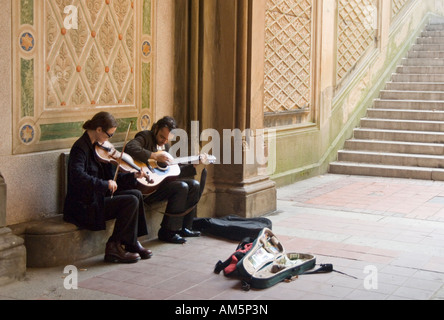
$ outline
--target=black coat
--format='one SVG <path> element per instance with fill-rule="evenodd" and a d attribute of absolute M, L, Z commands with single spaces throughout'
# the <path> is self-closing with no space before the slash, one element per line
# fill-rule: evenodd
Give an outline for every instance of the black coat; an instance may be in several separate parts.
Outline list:
<path fill-rule="evenodd" d="M 146 130 L 140 132 L 136 134 L 135 138 L 128 143 L 125 149 L 125 152 L 132 156 L 135 159 L 144 163 L 148 164 L 148 160 L 153 152 L 157 152 L 157 144 L 154 133 L 150 130 Z M 169 153 L 170 146 L 169 144 L 165 144 L 165 151 Z"/>
<path fill-rule="evenodd" d="M 113 165 L 108 163 L 101 163 L 96 159 L 94 147 L 86 131 L 83 136 L 76 141 L 71 150 L 68 165 L 68 182 L 67 193 L 64 206 L 64 220 L 74 224 L 79 227 L 95 231 L 106 229 L 106 216 L 104 210 L 104 200 L 106 196 L 110 196 L 110 192 L 108 188 L 108 181 L 114 179 L 114 172 Z M 135 189 L 137 182 L 133 173 L 119 173 L 117 183 L 120 189 Z"/>

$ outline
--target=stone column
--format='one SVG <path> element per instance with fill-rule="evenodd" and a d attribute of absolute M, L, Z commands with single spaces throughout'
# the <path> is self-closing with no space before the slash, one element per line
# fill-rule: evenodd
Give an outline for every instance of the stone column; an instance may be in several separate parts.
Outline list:
<path fill-rule="evenodd" d="M 262 148 L 264 139 L 262 130 L 264 126 L 263 102 L 264 98 L 264 50 L 265 46 L 264 33 L 265 1 L 259 0 L 238 0 L 231 3 L 223 0 L 219 0 L 219 8 L 216 12 L 216 17 L 224 22 L 218 27 L 217 33 L 221 34 L 219 47 L 228 51 L 226 58 L 230 60 L 228 65 L 233 69 L 227 68 L 227 64 L 217 64 L 217 74 L 221 75 L 217 80 L 215 95 L 216 101 L 225 98 L 226 94 L 220 94 L 220 88 L 225 86 L 229 97 L 234 99 L 226 101 L 226 105 L 218 107 L 224 115 L 223 128 L 220 122 L 215 125 L 221 129 L 238 129 L 245 133 L 242 139 L 242 164 L 221 165 L 219 169 L 215 171 L 215 184 L 217 196 L 216 207 L 216 215 L 235 214 L 246 217 L 255 217 L 276 211 L 276 191 L 275 184 L 264 172 L 264 167 L 260 163 L 255 149 Z M 233 153 L 239 146 L 235 138 L 232 138 L 232 160 L 235 161 Z M 247 148 L 254 149 L 253 158 L 248 159 Z M 232 20 L 226 19 L 228 12 L 232 12 Z M 233 80 L 232 86 L 226 84 L 227 79 Z M 225 136 L 222 142 L 227 143 Z M 231 108 L 231 112 L 224 113 Z"/>
<path fill-rule="evenodd" d="M 0 286 L 1 286 L 20 279 L 24 277 L 26 270 L 26 252 L 23 239 L 14 235 L 9 228 L 6 227 L 6 185 L 3 177 L 0 172 Z"/>
<path fill-rule="evenodd" d="M 261 216 L 276 210 L 276 191 L 275 184 L 264 172 L 264 165 L 257 162 L 247 161 L 247 148 L 250 142 L 263 138 L 263 106 L 264 92 L 263 88 L 264 76 L 264 34 L 265 0 L 182 0 L 178 5 L 182 9 L 177 11 L 182 18 L 177 20 L 182 41 L 186 39 L 187 49 L 182 46 L 177 50 L 187 54 L 187 60 L 183 60 L 183 54 L 177 55 L 185 63 L 179 64 L 180 76 L 178 102 L 186 106 L 181 113 L 185 124 L 190 120 L 198 120 L 201 132 L 207 129 L 214 129 L 219 133 L 220 143 L 219 156 L 222 163 L 211 168 L 210 189 L 214 190 L 212 201 L 213 211 L 216 216 L 237 215 L 245 217 Z M 238 130 L 244 133 L 250 133 L 240 139 L 224 136 L 224 130 Z M 241 147 L 242 164 L 234 160 L 235 149 Z M 227 163 L 227 155 L 231 151 L 231 163 Z M 231 143 L 231 149 L 224 146 Z M 183 25 L 189 26 L 183 30 Z"/>

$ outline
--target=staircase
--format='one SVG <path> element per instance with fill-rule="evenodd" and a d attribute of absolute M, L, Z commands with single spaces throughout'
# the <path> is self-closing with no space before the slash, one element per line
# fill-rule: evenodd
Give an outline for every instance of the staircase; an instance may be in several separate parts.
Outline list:
<path fill-rule="evenodd" d="M 380 94 L 380 98 L 375 100 L 372 108 L 368 109 L 367 116 L 361 120 L 361 127 L 354 130 L 354 137 L 345 143 L 344 150 L 338 151 L 338 161 L 330 164 L 329 173 L 341 174 L 377 176 L 433 180 L 444 180 L 444 22 L 429 24 L 408 53 L 408 57 L 403 59 L 402 63 Z"/>

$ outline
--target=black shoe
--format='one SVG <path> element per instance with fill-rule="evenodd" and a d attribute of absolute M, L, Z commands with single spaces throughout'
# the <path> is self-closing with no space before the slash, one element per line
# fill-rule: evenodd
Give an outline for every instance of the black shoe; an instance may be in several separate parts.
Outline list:
<path fill-rule="evenodd" d="M 200 237 L 201 233 L 200 231 L 194 231 L 187 228 L 183 228 L 179 233 L 180 236 L 183 237 Z"/>
<path fill-rule="evenodd" d="M 158 239 L 161 241 L 178 244 L 182 244 L 186 243 L 186 239 L 183 238 L 178 234 L 174 231 L 172 231 L 164 229 L 160 229 L 158 233 Z"/>

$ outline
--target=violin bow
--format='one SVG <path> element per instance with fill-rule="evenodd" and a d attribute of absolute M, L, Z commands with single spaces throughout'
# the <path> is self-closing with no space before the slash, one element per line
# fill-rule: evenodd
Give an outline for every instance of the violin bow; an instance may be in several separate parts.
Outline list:
<path fill-rule="evenodd" d="M 126 146 L 128 139 L 130 130 L 133 123 L 132 121 L 131 121 L 128 127 L 124 143 L 119 160 L 118 161 L 118 165 L 115 174 L 114 178 L 114 182 L 118 181 L 117 180 L 118 175 L 121 163 Z M 113 192 L 111 196 L 111 198 L 113 198 L 114 192 Z"/>

